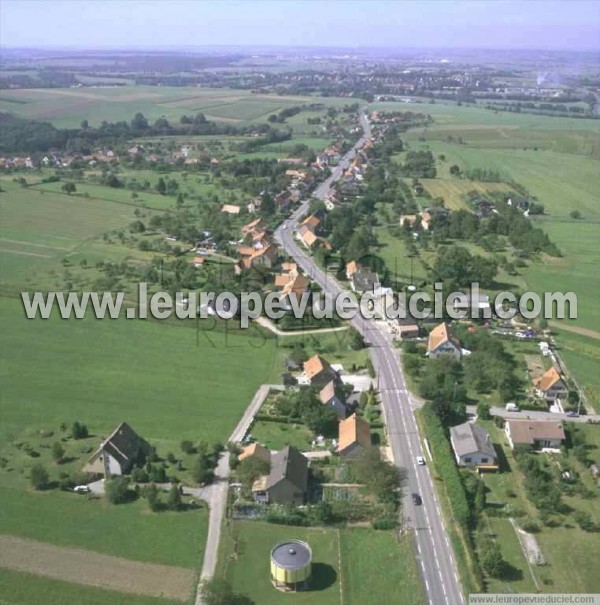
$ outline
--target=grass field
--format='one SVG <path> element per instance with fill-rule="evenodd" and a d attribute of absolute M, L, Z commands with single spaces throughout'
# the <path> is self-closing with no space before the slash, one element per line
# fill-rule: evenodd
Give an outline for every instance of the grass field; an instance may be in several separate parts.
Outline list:
<path fill-rule="evenodd" d="M 306 451 L 311 449 L 311 443 L 313 439 L 313 433 L 306 426 L 298 424 L 288 424 L 262 421 L 258 420 L 252 425 L 251 434 L 255 440 L 272 450 L 279 450 L 289 444 L 294 446 L 302 451 Z"/>
<path fill-rule="evenodd" d="M 391 533 L 364 529 L 346 530 L 288 527 L 262 523 L 238 521 L 226 531 L 219 567 L 225 578 L 232 583 L 235 589 L 245 593 L 262 605 L 280 605 L 284 598 L 298 605 L 306 604 L 325 605 L 376 605 L 393 596 L 403 598 L 397 602 L 417 605 L 424 602 L 413 554 L 408 541 L 399 543 Z M 278 542 L 292 538 L 304 540 L 309 543 L 313 552 L 313 577 L 311 590 L 284 596 L 271 586 L 269 574 L 270 551 Z M 230 558 L 236 548 L 237 557 Z"/>
<path fill-rule="evenodd" d="M 103 120 L 112 121 L 131 120 L 136 112 L 141 112 L 152 122 L 163 116 L 176 124 L 181 116 L 203 112 L 208 119 L 229 123 L 246 123 L 258 120 L 265 120 L 269 114 L 277 112 L 286 107 L 315 102 L 314 97 L 302 97 L 266 95 L 254 95 L 247 90 L 187 87 L 126 86 L 111 88 L 50 89 L 4 90 L 0 96 L 0 111 L 9 111 L 22 117 L 52 122 L 57 127 L 77 128 L 84 119 L 96 127 Z M 345 99 L 325 98 L 318 101 L 331 105 L 347 103 Z"/>
<path fill-rule="evenodd" d="M 4 350 L 8 352 L 3 362 L 2 432 L 4 436 L 17 433 L 32 425 L 41 429 L 46 423 L 55 427 L 64 421 L 78 419 L 88 423 L 91 431 L 103 434 L 120 422 L 127 420 L 147 439 L 181 440 L 188 439 L 225 440 L 258 387 L 270 377 L 275 357 L 275 340 L 216 332 L 201 332 L 198 348 L 194 329 L 171 323 L 123 319 L 98 321 L 88 315 L 85 319 L 64 321 L 56 317 L 45 321 L 25 319 L 19 302 L 3 298 L 0 313 Z"/>
<path fill-rule="evenodd" d="M 18 572 L 0 568 L 0 602 L 12 605 L 63 605 L 67 603 L 73 605 L 180 605 L 179 601 L 139 596 L 72 584 L 42 577 L 36 575 Z"/>

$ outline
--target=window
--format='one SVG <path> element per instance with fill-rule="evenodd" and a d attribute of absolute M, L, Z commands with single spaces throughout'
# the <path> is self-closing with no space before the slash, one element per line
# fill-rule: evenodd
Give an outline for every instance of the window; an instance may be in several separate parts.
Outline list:
<path fill-rule="evenodd" d="M 481 459 L 481 463 L 488 463 L 488 458 L 486 457 L 482 457 Z"/>
<path fill-rule="evenodd" d="M 470 463 L 472 462 L 472 458 L 470 457 L 466 457 L 465 459 L 464 457 L 464 462 L 466 463 Z"/>

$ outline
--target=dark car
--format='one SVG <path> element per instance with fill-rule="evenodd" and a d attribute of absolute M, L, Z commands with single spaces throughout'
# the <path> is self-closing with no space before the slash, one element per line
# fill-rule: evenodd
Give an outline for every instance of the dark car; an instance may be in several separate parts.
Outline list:
<path fill-rule="evenodd" d="M 413 493 L 412 496 L 412 500 L 414 505 L 418 505 L 417 506 L 422 504 L 422 500 L 419 494 L 415 493 Z"/>

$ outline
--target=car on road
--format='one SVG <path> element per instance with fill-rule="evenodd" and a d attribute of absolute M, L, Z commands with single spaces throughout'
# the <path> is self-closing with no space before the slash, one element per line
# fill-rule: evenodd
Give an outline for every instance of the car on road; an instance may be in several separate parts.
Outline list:
<path fill-rule="evenodd" d="M 518 407 L 515 403 L 511 402 L 509 403 L 507 403 L 505 407 L 505 410 L 509 412 L 519 412 L 519 408 Z"/>
<path fill-rule="evenodd" d="M 73 488 L 73 491 L 76 493 L 83 494 L 88 493 L 91 491 L 89 486 L 87 485 L 78 485 Z"/>
<path fill-rule="evenodd" d="M 579 414 L 575 411 L 570 411 L 566 413 L 567 418 L 568 417 L 572 417 L 574 418 L 579 416 Z"/>
<path fill-rule="evenodd" d="M 425 459 L 421 456 L 417 456 L 416 458 L 417 464 L 422 466 L 426 464 Z"/>
<path fill-rule="evenodd" d="M 413 493 L 412 496 L 412 500 L 414 505 L 418 506 L 422 504 L 422 500 L 420 495 L 416 493 Z"/>

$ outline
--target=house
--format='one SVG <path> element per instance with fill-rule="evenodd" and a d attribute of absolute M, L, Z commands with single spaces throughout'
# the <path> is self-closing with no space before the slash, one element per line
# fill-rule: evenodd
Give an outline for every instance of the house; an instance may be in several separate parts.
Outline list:
<path fill-rule="evenodd" d="M 276 262 L 278 253 L 278 247 L 274 244 L 270 244 L 257 250 L 253 248 L 247 248 L 252 250 L 252 254 L 243 258 L 242 259 L 239 264 L 240 268 L 245 269 L 260 267 L 272 268 Z M 246 248 L 240 249 L 240 253 Z"/>
<path fill-rule="evenodd" d="M 417 215 L 412 214 L 410 215 L 402 215 L 401 214 L 399 224 L 400 222 L 400 227 L 402 227 L 406 224 L 407 224 L 412 227 L 416 224 L 418 219 Z"/>
<path fill-rule="evenodd" d="M 197 268 L 197 267 L 201 267 L 204 263 L 205 262 L 205 258 L 200 256 L 196 256 L 192 261 L 193 266 Z"/>
<path fill-rule="evenodd" d="M 314 234 L 318 235 L 321 230 L 320 228 L 321 222 L 320 218 L 314 214 L 312 214 L 303 220 L 299 228 L 301 228 L 305 226 Z"/>
<path fill-rule="evenodd" d="M 254 482 L 252 490 L 255 501 L 262 503 L 273 503 L 287 505 L 303 505 L 308 483 L 308 459 L 292 446 L 288 445 L 283 449 L 271 455 L 271 466 L 269 475 L 261 477 Z"/>
<path fill-rule="evenodd" d="M 271 459 L 271 452 L 266 448 L 260 444 L 255 442 L 245 447 L 239 455 L 238 459 L 240 462 L 246 459 L 255 458 L 270 463 Z"/>
<path fill-rule="evenodd" d="M 326 360 L 317 354 L 316 354 L 303 363 L 304 374 L 312 386 L 323 387 L 332 380 L 338 384 L 340 380 L 339 375 Z"/>
<path fill-rule="evenodd" d="M 152 452 L 151 446 L 142 438 L 126 423 L 121 423 L 100 445 L 92 455 L 82 470 L 85 472 L 104 475 L 105 479 L 115 475 L 127 474 L 135 464 L 143 465 L 146 459 Z"/>
<path fill-rule="evenodd" d="M 353 291 L 360 292 L 375 291 L 380 285 L 379 278 L 377 273 L 372 271 L 367 267 L 359 266 L 350 279 L 350 284 Z"/>
<path fill-rule="evenodd" d="M 426 231 L 430 229 L 432 218 L 431 213 L 427 211 L 419 213 L 418 215 L 413 214 L 400 216 L 400 226 L 402 227 L 406 224 L 413 228 L 418 224 L 420 224 L 421 228 Z"/>
<path fill-rule="evenodd" d="M 343 457 L 348 458 L 357 457 L 363 451 L 371 446 L 371 436 L 370 425 L 366 420 L 354 413 L 349 417 L 339 423 L 338 453 Z"/>
<path fill-rule="evenodd" d="M 512 450 L 517 446 L 525 446 L 535 449 L 549 448 L 552 449 L 559 449 L 565 438 L 562 422 L 552 421 L 522 420 L 513 420 L 511 419 L 506 421 L 505 428 L 505 433 Z"/>
<path fill-rule="evenodd" d="M 221 212 L 228 214 L 234 215 L 238 215 L 241 211 L 241 207 L 236 205 L 226 204 L 224 204 L 221 209 Z"/>
<path fill-rule="evenodd" d="M 488 470 L 498 469 L 498 460 L 497 455 L 487 431 L 481 426 L 471 422 L 467 422 L 450 428 L 450 439 L 455 455 L 458 466 L 475 467 L 482 467 Z"/>
<path fill-rule="evenodd" d="M 536 395 L 547 401 L 553 401 L 566 398 L 568 394 L 568 389 L 558 371 L 553 366 L 541 376 L 538 378 L 534 379 L 533 384 Z"/>
<path fill-rule="evenodd" d="M 414 338 L 418 338 L 420 331 L 419 327 L 415 322 L 410 324 L 400 324 L 396 327 L 396 331 L 400 338 L 400 339 L 405 340 Z"/>
<path fill-rule="evenodd" d="M 450 355 L 456 359 L 460 359 L 462 355 L 462 349 L 460 343 L 453 333 L 448 325 L 444 322 L 432 329 L 429 335 L 428 342 L 427 354 L 430 358 L 434 359 L 442 355 Z"/>
<path fill-rule="evenodd" d="M 350 281 L 356 272 L 358 270 L 359 266 L 355 260 L 348 262 L 345 269 L 346 273 L 346 278 Z"/>
<path fill-rule="evenodd" d="M 323 405 L 331 406 L 335 412 L 339 420 L 344 420 L 346 417 L 346 406 L 342 398 L 336 390 L 336 384 L 334 380 L 330 380 L 319 392 L 319 399 Z"/>
<path fill-rule="evenodd" d="M 264 231 L 267 227 L 262 218 L 258 218 L 245 225 L 241 227 L 242 236 L 244 236 L 255 231 Z"/>
<path fill-rule="evenodd" d="M 460 312 L 464 311 L 467 313 L 467 317 L 471 315 L 476 315 L 476 317 L 480 317 L 480 312 L 486 313 L 491 311 L 491 308 L 489 296 L 485 294 L 480 294 L 475 297 L 468 296 L 457 298 L 453 301 L 453 308 L 455 312 Z"/>

